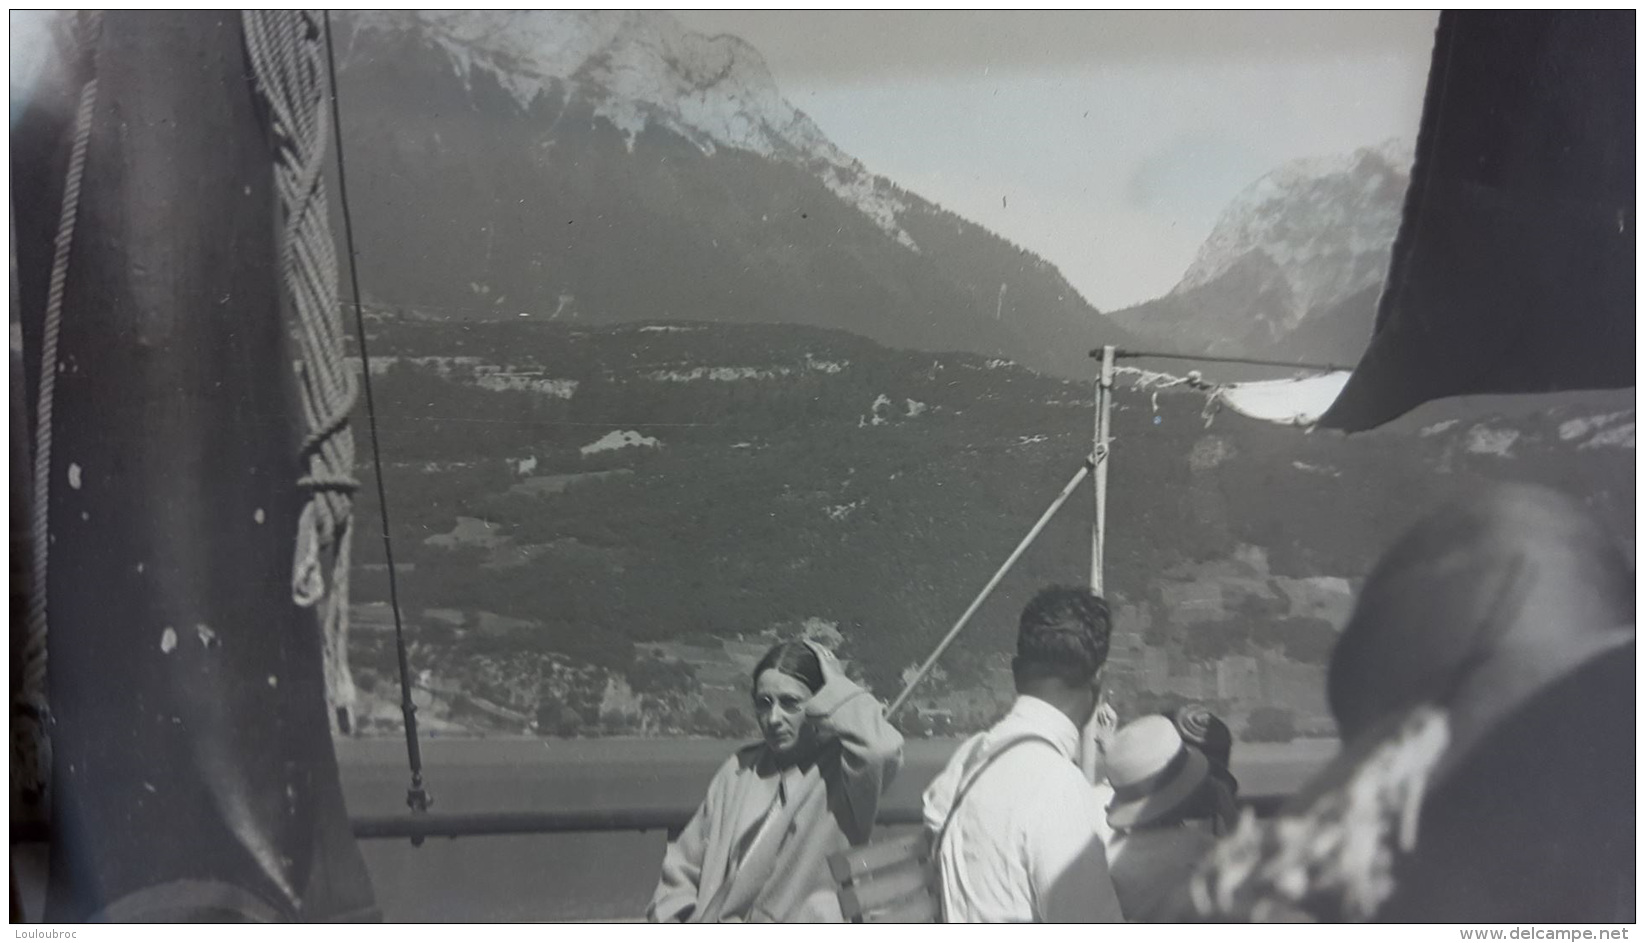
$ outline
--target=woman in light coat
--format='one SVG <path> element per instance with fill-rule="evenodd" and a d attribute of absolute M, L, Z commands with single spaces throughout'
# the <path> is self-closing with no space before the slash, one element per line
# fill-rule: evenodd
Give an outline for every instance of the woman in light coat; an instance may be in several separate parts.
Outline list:
<path fill-rule="evenodd" d="M 763 657 L 753 672 L 753 703 L 764 740 L 736 752 L 716 773 L 704 802 L 677 840 L 669 844 L 647 917 L 655 922 L 838 922 L 843 920 L 826 858 L 869 839 L 882 794 L 901 764 L 902 737 L 887 721 L 877 700 L 845 676 L 832 652 L 810 642 L 779 643 Z"/>

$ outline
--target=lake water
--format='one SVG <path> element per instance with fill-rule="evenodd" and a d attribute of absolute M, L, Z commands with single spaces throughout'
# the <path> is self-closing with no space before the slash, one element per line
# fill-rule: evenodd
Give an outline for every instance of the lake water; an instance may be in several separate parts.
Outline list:
<path fill-rule="evenodd" d="M 610 832 L 427 840 L 419 849 L 405 840 L 371 840 L 360 843 L 386 920 L 415 922 L 562 921 L 632 919 L 642 916 L 653 889 L 667 836 L 660 833 Z M 491 738 L 424 741 L 425 783 L 439 812 L 462 812 L 667 807 L 699 802 L 716 768 L 742 743 L 710 740 L 548 740 Z M 402 739 L 337 741 L 345 794 L 352 815 L 404 813 L 409 776 Z M 1237 745 L 1233 766 L 1244 793 L 1253 794 L 1292 792 L 1334 753 L 1335 742 L 1315 741 L 1284 745 Z M 952 754 L 958 740 L 918 740 L 907 744 L 904 767 L 886 798 L 888 806 L 917 807 L 920 793 Z"/>

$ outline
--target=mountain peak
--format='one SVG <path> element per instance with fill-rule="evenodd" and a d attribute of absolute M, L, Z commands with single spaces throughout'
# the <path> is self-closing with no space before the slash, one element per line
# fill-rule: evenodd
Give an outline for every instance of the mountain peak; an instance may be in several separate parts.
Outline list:
<path fill-rule="evenodd" d="M 561 82 L 574 85 L 607 106 L 602 114 L 632 138 L 656 120 L 708 150 L 716 146 L 736 147 L 769 156 L 785 151 L 831 147 L 818 129 L 782 99 L 761 55 L 751 46 L 734 36 L 706 36 L 685 30 L 671 15 L 653 11 L 407 11 L 361 14 L 358 23 L 365 29 L 416 31 L 448 53 L 460 75 L 479 67 L 495 74 L 523 107 Z"/>
<path fill-rule="evenodd" d="M 1347 362 L 1359 357 L 1369 339 L 1377 301 L 1401 218 L 1414 150 L 1407 140 L 1394 138 L 1344 154 L 1292 160 L 1251 183 L 1228 204 L 1180 282 L 1163 297 L 1113 314 L 1121 325 L 1175 349 L 1221 354 L 1265 355 L 1328 362 Z"/>
<path fill-rule="evenodd" d="M 1291 304 L 1284 328 L 1295 328 L 1311 311 L 1330 306 L 1379 282 L 1385 276 L 1392 240 L 1398 226 L 1411 158 L 1411 146 L 1398 138 L 1346 154 L 1290 161 L 1251 184 L 1229 204 L 1172 294 L 1181 294 L 1206 285 L 1229 272 L 1242 257 L 1259 252 L 1278 266 L 1290 288 Z"/>
<path fill-rule="evenodd" d="M 1414 162 L 1414 155 L 1415 145 L 1413 139 L 1402 137 L 1392 137 L 1368 149 L 1374 152 L 1390 164 L 1408 175 L 1410 169 Z"/>
<path fill-rule="evenodd" d="M 737 149 L 804 167 L 844 201 L 853 204 L 907 249 L 918 248 L 896 219 L 907 207 L 885 180 L 862 172 L 860 164 L 829 141 L 811 119 L 783 98 L 762 55 L 750 44 L 732 35 L 707 36 L 684 29 L 671 14 L 653 11 L 470 11 L 400 11 L 357 14 L 356 24 L 364 30 L 416 33 L 445 52 L 458 74 L 469 80 L 476 68 L 491 73 L 524 109 L 541 95 L 559 97 L 577 93 L 591 101 L 595 116 L 608 121 L 623 134 L 631 151 L 648 126 L 656 125 L 683 137 L 709 156 L 720 148 Z"/>

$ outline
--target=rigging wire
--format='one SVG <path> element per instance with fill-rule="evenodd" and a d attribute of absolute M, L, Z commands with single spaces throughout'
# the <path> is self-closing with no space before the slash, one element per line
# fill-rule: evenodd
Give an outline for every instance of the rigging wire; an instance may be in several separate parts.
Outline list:
<path fill-rule="evenodd" d="M 1232 356 L 1207 355 L 1116 349 L 1115 354 L 1116 359 L 1149 359 L 1249 365 L 1324 372 L 1351 371 L 1354 367 L 1346 365 L 1286 361 L 1273 359 Z M 1104 348 L 1096 348 L 1089 353 L 1093 359 L 1101 359 Z"/>
<path fill-rule="evenodd" d="M 390 534 L 389 512 L 383 475 L 371 378 L 370 362 L 357 269 L 350 206 L 346 183 L 345 160 L 330 11 L 322 11 L 324 41 L 332 103 L 331 110 L 338 169 L 338 186 L 359 350 L 363 368 L 362 380 L 382 527 L 381 534 L 386 558 L 390 600 L 394 623 L 403 716 L 411 780 L 406 803 L 415 812 L 426 812 L 433 803 L 424 785 L 421 754 L 415 717 L 416 707 L 411 698 L 409 675 L 410 671 L 397 588 L 396 570 Z M 422 845 L 421 835 L 412 837 L 413 845 Z"/>

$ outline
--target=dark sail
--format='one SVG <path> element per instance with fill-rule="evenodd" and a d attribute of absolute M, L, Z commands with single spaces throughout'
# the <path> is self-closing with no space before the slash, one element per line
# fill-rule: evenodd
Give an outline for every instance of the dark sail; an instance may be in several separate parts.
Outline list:
<path fill-rule="evenodd" d="M 1635 384 L 1635 14 L 1631 12 L 1445 12 L 1440 17 L 1411 182 L 1370 346 L 1340 397 L 1320 421 L 1327 426 L 1355 432 L 1377 426 L 1429 400 L 1462 394 L 1519 393 L 1630 387 Z"/>
<path fill-rule="evenodd" d="M 310 921 L 377 917 L 372 888 L 347 820 L 327 720 L 316 614 L 292 603 L 293 548 L 302 496 L 297 487 L 301 446 L 290 343 L 282 313 L 271 136 L 250 82 L 239 11 L 139 12 L 106 12 L 94 61 L 99 84 L 64 304 L 51 423 L 48 694 L 52 714 L 51 857 L 46 916 L 49 921 Z M 61 191 L 60 147 L 25 149 L 33 164 L 14 168 L 13 187 Z M 54 230 L 57 206 L 39 199 L 17 208 L 19 237 Z M 40 291 L 24 292 L 29 357 L 40 357 Z M 25 289 L 41 287 L 38 250 L 18 253 Z"/>

